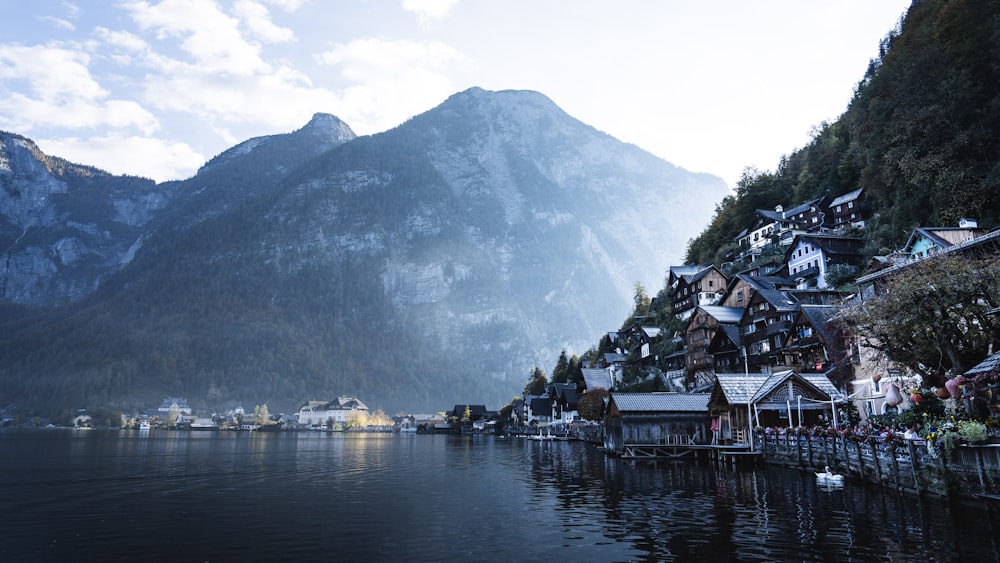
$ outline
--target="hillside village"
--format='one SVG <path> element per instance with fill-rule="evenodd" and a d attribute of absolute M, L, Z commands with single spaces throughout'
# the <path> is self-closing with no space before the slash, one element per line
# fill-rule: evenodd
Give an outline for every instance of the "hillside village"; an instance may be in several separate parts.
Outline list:
<path fill-rule="evenodd" d="M 916 228 L 901 249 L 865 260 L 861 232 L 872 213 L 861 188 L 831 199 L 821 198 L 800 205 L 757 210 L 751 223 L 737 235 L 729 261 L 721 265 L 685 265 L 670 267 L 666 290 L 652 300 L 648 311 L 667 308 L 674 315 L 678 329 L 671 334 L 660 325 L 646 324 L 657 315 L 634 315 L 621 330 L 608 333 L 602 344 L 603 355 L 583 367 L 581 383 L 575 391 L 581 396 L 596 387 L 610 390 L 608 428 L 624 415 L 615 399 L 633 389 L 655 389 L 644 402 L 645 415 L 659 414 L 663 423 L 645 423 L 633 441 L 653 443 L 677 431 L 670 418 L 683 413 L 677 410 L 677 394 L 699 394 L 701 401 L 684 405 L 699 417 L 697 439 L 746 443 L 749 428 L 827 426 L 839 421 L 841 425 L 864 425 L 875 416 L 901 412 L 922 399 L 922 392 L 933 391 L 943 400 L 961 395 L 957 385 L 954 393 L 923 389 L 920 375 L 870 349 L 841 317 L 845 308 L 888 291 L 887 282 L 921 262 L 948 255 L 969 259 L 998 256 L 1000 230 L 981 229 L 974 218 L 962 219 L 958 225 Z M 966 399 L 976 394 L 971 377 L 963 384 Z M 941 375 L 962 383 L 960 372 Z M 734 265 L 746 266 L 734 273 Z"/>

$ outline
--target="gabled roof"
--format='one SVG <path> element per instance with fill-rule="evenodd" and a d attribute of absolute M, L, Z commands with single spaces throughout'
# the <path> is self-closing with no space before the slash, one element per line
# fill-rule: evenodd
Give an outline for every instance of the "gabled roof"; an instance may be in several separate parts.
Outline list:
<path fill-rule="evenodd" d="M 707 407 L 710 394 L 706 393 L 612 393 L 611 398 L 620 412 L 707 412 Z"/>
<path fill-rule="evenodd" d="M 744 308 L 738 307 L 726 307 L 717 305 L 713 306 L 706 305 L 697 307 L 696 309 L 701 309 L 714 318 L 721 324 L 737 324 L 740 320 L 744 312 Z"/>
<path fill-rule="evenodd" d="M 720 330 L 716 332 L 713 338 L 713 342 L 719 340 L 721 345 L 721 339 L 726 339 L 732 343 L 735 347 L 739 348 L 741 341 L 739 327 L 735 325 L 725 324 L 719 326 Z"/>
<path fill-rule="evenodd" d="M 794 281 L 786 277 L 776 276 L 755 276 L 747 274 L 737 274 L 737 278 L 744 281 L 748 285 L 755 290 L 771 289 L 773 290 L 783 286 L 786 286 L 790 288 L 795 287 Z"/>
<path fill-rule="evenodd" d="M 845 397 L 836 388 L 825 374 L 800 374 L 792 370 L 787 370 L 771 374 L 716 373 L 716 380 L 719 388 L 730 405 L 745 405 L 749 402 L 754 403 L 758 402 L 772 392 L 776 387 L 792 378 L 795 378 L 808 384 L 828 398 L 841 399 Z"/>
<path fill-rule="evenodd" d="M 832 208 L 838 205 L 842 205 L 847 203 L 851 201 L 857 200 L 863 192 L 863 187 L 858 189 L 839 196 L 830 203 L 828 207 Z"/>
<path fill-rule="evenodd" d="M 688 279 L 706 269 L 712 266 L 700 265 L 682 265 L 680 266 L 670 266 L 669 271 L 669 281 L 671 284 L 675 281 L 683 278 Z"/>
<path fill-rule="evenodd" d="M 738 404 L 745 405 L 754 398 L 757 392 L 769 378 L 769 374 L 751 373 L 747 374 L 743 373 L 716 373 L 716 381 L 718 389 L 723 393 L 727 402 L 732 405 Z"/>
<path fill-rule="evenodd" d="M 784 211 L 784 215 L 788 217 L 809 211 L 810 207 L 815 206 L 819 206 L 824 198 L 825 197 L 821 197 L 804 203 L 793 208 L 788 210 Z"/>
<path fill-rule="evenodd" d="M 988 373 L 997 370 L 1000 365 L 1000 352 L 997 352 L 988 357 L 984 360 L 964 373 L 965 377 L 974 377 L 984 373 Z"/>
<path fill-rule="evenodd" d="M 533 396 L 528 403 L 531 412 L 537 416 L 540 413 L 546 413 L 551 415 L 551 401 L 548 397 L 538 396 Z"/>
<path fill-rule="evenodd" d="M 864 240 L 856 237 L 847 237 L 829 234 L 809 233 L 801 233 L 796 235 L 791 244 L 785 252 L 784 259 L 786 262 L 799 243 L 804 242 L 809 242 L 820 249 L 828 256 L 837 255 L 860 255 L 861 250 L 864 245 Z"/>
<path fill-rule="evenodd" d="M 660 327 L 650 326 L 643 326 L 640 330 L 649 338 L 654 339 L 659 337 L 662 330 Z"/>
<path fill-rule="evenodd" d="M 833 340 L 833 333 L 830 329 L 830 321 L 836 313 L 836 309 L 832 306 L 822 305 L 807 305 L 803 304 L 801 307 L 801 312 L 809 321 L 811 325 L 815 328 L 823 342 L 829 345 Z"/>
<path fill-rule="evenodd" d="M 584 380 L 585 385 L 587 390 L 601 389 L 612 390 L 612 376 L 608 368 L 582 368 L 581 370 Z"/>
<path fill-rule="evenodd" d="M 797 310 L 800 305 L 797 299 L 790 293 L 786 291 L 776 290 L 758 290 L 755 297 L 758 296 L 770 304 L 777 312 L 792 312 Z"/>
<path fill-rule="evenodd" d="M 620 363 L 618 362 L 624 363 L 628 357 L 624 354 L 616 353 L 605 353 L 604 356 L 605 361 L 607 364 Z"/>

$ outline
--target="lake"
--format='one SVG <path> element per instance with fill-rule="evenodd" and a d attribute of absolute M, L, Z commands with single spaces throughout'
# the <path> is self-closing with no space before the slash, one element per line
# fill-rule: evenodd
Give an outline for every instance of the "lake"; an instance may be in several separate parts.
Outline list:
<path fill-rule="evenodd" d="M 842 489 L 819 486 L 811 473 L 768 466 L 736 468 L 695 461 L 633 463 L 609 457 L 592 445 L 576 442 L 544 442 L 476 436 L 374 434 L 87 431 L 57 430 L 0 430 L 0 562 L 57 561 L 233 561 L 237 560 L 402 561 L 999 561 L 999 516 L 985 504 L 950 505 L 848 480 Z"/>

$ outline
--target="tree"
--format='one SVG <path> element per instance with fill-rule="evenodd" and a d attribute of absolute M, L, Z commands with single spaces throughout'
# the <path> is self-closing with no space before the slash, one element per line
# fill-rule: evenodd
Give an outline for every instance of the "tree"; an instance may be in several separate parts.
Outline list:
<path fill-rule="evenodd" d="M 565 383 L 569 381 L 570 369 L 570 362 L 567 356 L 565 348 L 563 349 L 557 361 L 557 363 L 552 373 L 552 383 Z"/>
<path fill-rule="evenodd" d="M 547 377 L 544 371 L 537 367 L 534 366 L 531 378 L 524 388 L 523 393 L 524 396 L 533 395 L 539 395 L 543 394 L 548 383 Z"/>
<path fill-rule="evenodd" d="M 906 268 L 888 280 L 885 291 L 851 308 L 845 317 L 863 344 L 882 353 L 889 359 L 904 365 L 923 376 L 925 387 L 939 386 L 943 375 L 948 372 L 960 374 L 986 356 L 991 346 L 1000 341 L 1000 318 L 986 313 L 1000 303 L 1000 262 L 993 258 L 976 260 L 951 255 L 930 258 Z"/>
<path fill-rule="evenodd" d="M 609 393 L 606 389 L 600 388 L 588 391 L 578 400 L 578 413 L 586 420 L 599 421 L 603 418 L 605 401 L 609 397 Z"/>

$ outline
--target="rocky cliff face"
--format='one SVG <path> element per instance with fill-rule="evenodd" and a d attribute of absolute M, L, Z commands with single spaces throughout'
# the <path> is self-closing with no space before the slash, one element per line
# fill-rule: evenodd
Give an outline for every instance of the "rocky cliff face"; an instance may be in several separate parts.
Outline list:
<path fill-rule="evenodd" d="M 146 179 L 114 176 L 90 167 L 76 165 L 43 154 L 31 140 L 9 133 L 0 133 L 0 302 L 28 305 L 51 305 L 76 300 L 92 292 L 109 274 L 128 262 L 142 243 L 142 236 L 148 223 L 169 201 L 169 193 Z"/>
<path fill-rule="evenodd" d="M 682 256 L 684 242 L 702 227 L 726 189 L 719 178 L 686 172 L 571 118 L 540 93 L 515 91 L 495 92 L 474 89 L 452 96 L 440 106 L 382 134 L 357 138 L 336 117 L 320 115 L 296 133 L 250 140 L 214 158 L 192 179 L 159 187 L 170 191 L 132 260 L 71 314 L 53 317 L 48 331 L 110 333 L 100 367 L 85 365 L 69 376 L 83 383 L 97 377 L 93 401 L 179 393 L 194 401 L 240 400 L 287 410 L 306 398 L 356 394 L 375 407 L 429 409 L 466 402 L 500 405 L 519 393 L 534 364 L 549 369 L 563 347 L 580 354 L 629 315 L 634 281 L 643 279 L 656 291 L 669 264 Z M 36 351 L 12 361 L 24 367 L 46 347 L 27 334 L 17 345 Z M 83 342 L 61 342 L 61 353 L 83 347 Z"/>

